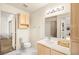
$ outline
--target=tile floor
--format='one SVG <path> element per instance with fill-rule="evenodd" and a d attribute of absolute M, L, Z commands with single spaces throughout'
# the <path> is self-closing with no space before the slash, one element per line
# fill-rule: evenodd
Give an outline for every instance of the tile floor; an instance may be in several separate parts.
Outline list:
<path fill-rule="evenodd" d="M 4 55 L 36 55 L 37 53 L 35 48 L 31 47 L 32 48 L 22 49 L 16 50 L 8 53 Z"/>

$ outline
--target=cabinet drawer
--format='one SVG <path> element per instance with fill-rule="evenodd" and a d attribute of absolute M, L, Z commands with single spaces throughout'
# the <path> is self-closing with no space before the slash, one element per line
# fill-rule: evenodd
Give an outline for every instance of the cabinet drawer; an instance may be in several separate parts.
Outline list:
<path fill-rule="evenodd" d="M 38 55 L 50 55 L 51 49 L 47 47 L 40 44 L 38 44 Z"/>
<path fill-rule="evenodd" d="M 52 49 L 51 50 L 51 55 L 64 55 L 64 53 L 59 52 Z"/>

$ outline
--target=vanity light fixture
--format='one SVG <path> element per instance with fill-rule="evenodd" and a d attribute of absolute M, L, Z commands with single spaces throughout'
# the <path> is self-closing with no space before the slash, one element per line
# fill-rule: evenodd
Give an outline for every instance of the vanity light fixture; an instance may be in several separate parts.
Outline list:
<path fill-rule="evenodd" d="M 24 7 L 28 7 L 28 5 L 27 4 L 23 4 Z"/>
<path fill-rule="evenodd" d="M 54 13 L 61 11 L 63 11 L 65 7 L 63 6 L 62 6 L 48 10 L 47 15 Z"/>

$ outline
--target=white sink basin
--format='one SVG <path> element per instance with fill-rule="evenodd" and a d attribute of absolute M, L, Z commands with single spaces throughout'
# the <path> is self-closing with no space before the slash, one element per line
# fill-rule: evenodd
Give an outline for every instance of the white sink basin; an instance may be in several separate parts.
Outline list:
<path fill-rule="evenodd" d="M 50 39 L 47 38 L 43 39 L 43 40 L 50 44 L 54 44 L 52 43 L 57 44 L 60 39 L 61 38 L 52 38 Z"/>

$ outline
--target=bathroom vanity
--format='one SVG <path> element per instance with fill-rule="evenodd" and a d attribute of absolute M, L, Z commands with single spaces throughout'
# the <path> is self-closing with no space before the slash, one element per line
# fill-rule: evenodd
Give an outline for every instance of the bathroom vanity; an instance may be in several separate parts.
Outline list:
<path fill-rule="evenodd" d="M 41 40 L 37 42 L 37 49 L 38 55 L 70 55 L 70 48 L 66 47 L 64 47 L 60 45 L 57 44 L 57 40 L 55 41 L 49 41 L 45 40 Z"/>
<path fill-rule="evenodd" d="M 46 39 L 45 40 L 41 40 L 37 42 L 37 47 L 39 56 L 40 55 L 70 55 L 71 54 L 70 51 L 70 26 L 71 28 L 70 21 L 70 12 L 66 12 L 68 13 L 65 13 L 57 15 L 52 15 L 56 13 L 52 13 L 51 15 L 53 16 L 51 16 L 47 14 L 46 13 L 47 16 L 45 18 L 45 37 Z M 48 13 L 50 14 L 49 11 Z"/>

